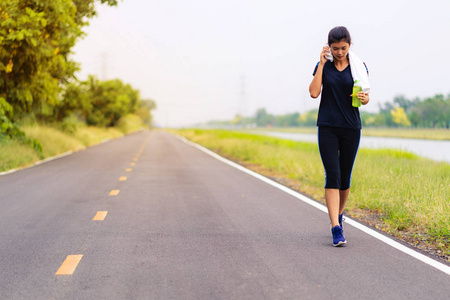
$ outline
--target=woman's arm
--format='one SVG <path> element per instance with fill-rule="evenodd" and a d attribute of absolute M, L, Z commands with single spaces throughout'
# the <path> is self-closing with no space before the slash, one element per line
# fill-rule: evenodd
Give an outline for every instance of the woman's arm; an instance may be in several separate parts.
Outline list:
<path fill-rule="evenodd" d="M 309 88 L 310 95 L 312 98 L 316 98 L 320 95 L 322 86 L 322 77 L 324 64 L 319 63 L 316 72 L 312 81 Z"/>
<path fill-rule="evenodd" d="M 323 69 L 325 64 L 327 60 L 325 56 L 325 54 L 329 51 L 329 47 L 328 46 L 324 46 L 320 55 L 320 61 L 317 67 L 317 69 L 309 88 L 310 95 L 312 98 L 316 98 L 320 95 L 322 86 L 322 79 Z"/>

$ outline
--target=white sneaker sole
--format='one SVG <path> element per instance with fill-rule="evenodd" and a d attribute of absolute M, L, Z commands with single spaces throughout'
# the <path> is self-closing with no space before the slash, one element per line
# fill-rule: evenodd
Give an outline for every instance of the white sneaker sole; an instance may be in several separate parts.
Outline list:
<path fill-rule="evenodd" d="M 338 247 L 342 245 L 347 243 L 347 241 L 342 242 L 341 240 L 340 242 L 339 242 L 336 244 L 333 243 L 334 248 L 335 247 Z"/>

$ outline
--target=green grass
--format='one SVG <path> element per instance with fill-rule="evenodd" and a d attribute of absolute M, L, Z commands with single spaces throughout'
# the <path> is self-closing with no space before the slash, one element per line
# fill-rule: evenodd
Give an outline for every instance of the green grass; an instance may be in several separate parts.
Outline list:
<path fill-rule="evenodd" d="M 375 213 L 385 221 L 384 230 L 394 234 L 404 232 L 424 234 L 433 239 L 444 241 L 445 251 L 450 254 L 448 242 L 450 238 L 450 203 L 449 199 L 450 165 L 421 158 L 403 151 L 382 149 L 360 149 L 353 172 L 352 187 L 347 207 L 350 214 L 363 210 Z M 188 129 L 174 131 L 195 142 L 203 145 L 223 155 L 239 161 L 251 166 L 255 165 L 259 171 L 267 175 L 294 182 L 295 188 L 323 201 L 324 170 L 316 144 L 292 141 L 254 134 L 221 130 L 193 130 Z"/>
<path fill-rule="evenodd" d="M 443 140 L 450 140 L 450 129 L 418 129 L 396 128 L 368 128 L 364 127 L 362 130 L 362 135 L 365 136 L 391 137 L 402 138 L 428 139 Z M 317 127 L 292 127 L 288 128 L 259 128 L 247 130 L 248 132 L 255 131 L 277 131 L 281 132 L 304 133 L 317 133 Z"/>
<path fill-rule="evenodd" d="M 26 136 L 32 139 L 36 139 L 42 146 L 43 150 L 43 156 L 48 157 L 52 156 L 72 150 L 75 151 L 83 149 L 84 145 L 74 137 L 57 129 L 48 126 L 38 125 L 31 126 L 25 126 L 20 128 L 25 132 Z"/>
<path fill-rule="evenodd" d="M 62 131 L 59 126 L 55 127 L 28 123 L 21 126 L 21 130 L 24 131 L 27 137 L 36 140 L 42 145 L 43 153 L 43 158 L 46 158 L 70 151 L 77 151 L 96 144 L 100 143 L 105 140 L 114 139 L 143 128 L 142 121 L 138 116 L 132 115 L 128 115 L 120 120 L 115 128 L 103 128 L 87 126 L 82 123 L 76 124 L 77 129 L 72 133 Z M 29 146 L 14 140 L 4 138 L 0 140 L 0 172 L 23 167 L 33 164 L 41 159 L 37 153 Z"/>
<path fill-rule="evenodd" d="M 450 140 L 450 129 L 413 129 L 391 128 L 363 128 L 362 133 L 366 136 L 390 137 L 407 138 L 423 139 L 446 140 Z"/>
<path fill-rule="evenodd" d="M 14 169 L 18 167 L 27 165 L 35 161 L 39 161 L 39 156 L 36 151 L 29 146 L 13 140 L 7 139 L 2 139 L 0 142 L 0 154 L 1 152 L 0 161 L 0 172 L 9 170 Z"/>
<path fill-rule="evenodd" d="M 86 147 L 94 145 L 106 140 L 117 138 L 123 136 L 122 132 L 115 128 L 101 128 L 89 126 L 80 126 L 77 130 L 74 135 L 76 139 L 80 141 Z"/>

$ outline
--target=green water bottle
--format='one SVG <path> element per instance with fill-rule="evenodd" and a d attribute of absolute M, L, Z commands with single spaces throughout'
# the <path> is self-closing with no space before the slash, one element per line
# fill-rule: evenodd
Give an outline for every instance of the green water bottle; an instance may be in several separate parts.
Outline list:
<path fill-rule="evenodd" d="M 355 80 L 355 82 L 353 88 L 352 105 L 354 107 L 360 107 L 361 105 L 361 101 L 358 97 L 357 99 L 357 93 L 362 91 L 362 88 L 358 80 Z"/>

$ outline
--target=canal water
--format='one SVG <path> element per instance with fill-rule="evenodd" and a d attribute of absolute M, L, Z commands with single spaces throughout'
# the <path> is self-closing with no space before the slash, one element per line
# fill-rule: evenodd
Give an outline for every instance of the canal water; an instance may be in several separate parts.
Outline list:
<path fill-rule="evenodd" d="M 377 137 L 361 136 L 360 148 L 370 148 L 374 149 L 383 148 L 396 149 L 413 153 L 420 156 L 434 160 L 450 163 L 450 141 L 446 140 L 445 141 L 437 140 L 414 139 L 400 138 Z M 296 133 L 278 132 L 262 131 L 261 134 L 277 137 L 290 140 L 312 142 L 317 143 L 317 134 Z"/>

